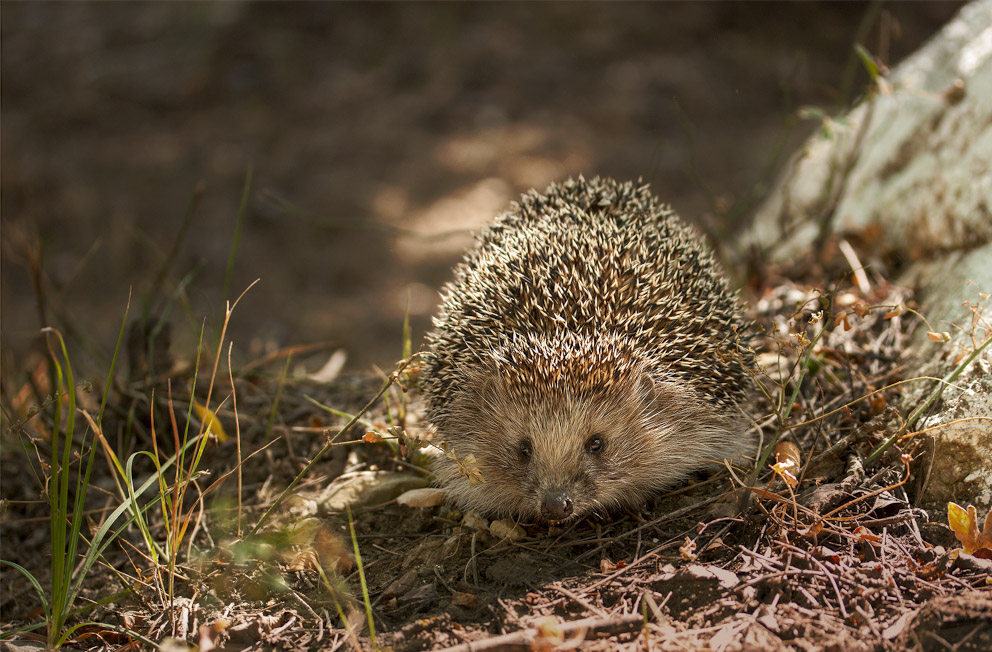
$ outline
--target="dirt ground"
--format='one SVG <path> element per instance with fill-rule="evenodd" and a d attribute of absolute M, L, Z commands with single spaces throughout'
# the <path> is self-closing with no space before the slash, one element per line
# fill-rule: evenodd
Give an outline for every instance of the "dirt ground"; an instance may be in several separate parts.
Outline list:
<path fill-rule="evenodd" d="M 403 315 L 409 305 L 416 342 L 428 326 L 438 288 L 469 241 L 464 231 L 484 224 L 521 192 L 570 175 L 643 177 L 664 200 L 726 245 L 778 168 L 818 123 L 794 118 L 801 105 L 838 109 L 864 89 L 865 77 L 851 50 L 863 21 L 862 42 L 885 61 L 897 62 L 938 29 L 960 6 L 951 2 L 889 3 L 882 8 L 860 3 L 457 4 L 199 3 L 29 3 L 7 3 L 0 26 L 2 125 L 0 212 L 4 242 L 0 286 L 3 356 L 22 357 L 42 325 L 68 326 L 94 375 L 105 370 L 129 290 L 146 295 L 166 259 L 169 289 L 183 282 L 193 315 L 216 314 L 256 278 L 232 325 L 238 357 L 290 344 L 331 340 L 347 352 L 351 370 L 391 364 L 398 355 Z M 224 285 L 247 170 L 254 174 L 229 285 Z M 190 230 L 173 258 L 169 254 L 193 196 L 200 197 Z M 23 262 L 42 256 L 44 277 L 35 281 Z M 182 326 L 173 335 L 191 349 L 196 328 Z M 45 309 L 35 300 L 37 282 L 47 297 Z"/>
<path fill-rule="evenodd" d="M 80 599 L 94 625 L 78 630 L 69 642 L 74 649 L 141 647 L 129 631 L 180 650 L 194 642 L 202 649 L 249 650 L 658 650 L 987 650 L 992 643 L 992 558 L 963 554 L 942 510 L 918 506 L 931 458 L 925 437 L 900 441 L 873 463 L 867 454 L 898 431 L 902 418 L 893 407 L 901 388 L 873 392 L 902 380 L 902 360 L 918 320 L 893 313 L 891 305 L 914 306 L 910 291 L 886 283 L 880 266 L 872 269 L 873 292 L 859 295 L 838 249 L 832 245 L 792 269 L 765 268 L 750 314 L 768 335 L 759 338 L 759 380 L 770 396 L 755 398 L 756 427 L 764 439 L 777 435 L 796 446 L 794 487 L 767 469 L 749 481 L 748 467 L 699 473 L 640 511 L 590 517 L 563 525 L 493 521 L 447 508 L 398 505 L 397 495 L 430 482 L 419 439 L 429 436 L 422 421 L 415 360 L 392 384 L 366 375 L 321 382 L 280 377 L 287 351 L 237 372 L 237 408 L 217 411 L 229 439 L 212 438 L 198 467 L 205 471 L 183 505 L 192 520 L 171 588 L 165 591 L 166 566 L 149 565 L 138 529 L 129 527 L 86 579 Z M 45 583 L 46 513 L 36 483 L 52 423 L 49 411 L 13 423 L 0 462 L 6 506 L 3 523 L 4 557 L 28 567 Z M 164 378 L 115 384 L 103 423 L 123 452 L 152 448 L 154 411 L 160 449 L 170 451 L 169 407 L 182 427 L 189 404 L 190 370 L 170 373 L 173 398 Z M 0 576 L 0 608 L 9 627 L 38 621 L 37 596 L 22 576 L 6 569 Z M 776 401 L 794 391 L 801 336 L 816 337 L 821 324 L 836 325 L 825 330 L 789 416 L 774 418 Z M 108 471 L 96 471 L 89 520 L 91 533 L 117 502 Z M 42 400 L 26 386 L 4 405 L 13 415 Z M 84 409 L 95 414 L 98 385 L 76 392 Z M 322 456 L 325 442 L 350 421 L 348 414 L 363 417 Z M 162 514 L 153 509 L 148 527 L 160 541 L 165 538 Z M 360 407 L 386 385 L 386 398 L 363 415 Z M 828 283 L 835 286 L 834 308 L 816 298 Z M 30 633 L 2 649 L 32 650 Z M 42 367 L 32 379 L 43 393 L 47 381 Z M 206 383 L 201 378 L 195 400 L 206 402 Z M 284 500 L 280 496 L 298 474 L 301 480 Z M 14 435 L 35 444 L 16 451 Z M 138 478 L 152 471 L 140 458 Z M 329 416 L 318 403 L 346 413 Z"/>
<path fill-rule="evenodd" d="M 237 405 L 217 412 L 229 439 L 210 443 L 185 508 L 194 515 L 169 597 L 136 529 L 127 529 L 85 581 L 82 604 L 129 591 L 85 616 L 145 636 L 225 649 L 555 650 L 983 650 L 992 648 L 992 564 L 958 552 L 945 512 L 918 505 L 929 462 L 924 439 L 901 441 L 872 465 L 864 457 L 898 429 L 897 388 L 848 404 L 899 379 L 914 319 L 854 306 L 912 305 L 912 291 L 889 284 L 899 270 L 876 268 L 871 295 L 859 295 L 833 242 L 789 268 L 773 268 L 734 248 L 732 234 L 815 122 L 793 118 L 803 104 L 833 109 L 855 98 L 866 82 L 850 49 L 861 24 L 866 47 L 895 62 L 939 28 L 959 6 L 951 3 L 839 4 L 154 4 L 4 4 L 0 35 L 2 290 L 3 429 L 0 456 L 0 556 L 47 578 L 48 507 L 39 499 L 51 428 L 51 378 L 37 329 L 53 324 L 66 333 L 84 410 L 95 413 L 130 286 L 133 325 L 102 428 L 122 456 L 170 443 L 168 388 L 180 427 L 191 403 L 207 400 L 202 377 L 192 392 L 192 364 L 201 320 L 208 319 L 205 362 L 213 360 L 223 302 L 260 277 L 236 309 L 230 327 Z M 711 236 L 741 280 L 751 315 L 768 335 L 757 347 L 772 399 L 794 388 L 798 333 L 814 333 L 818 287 L 850 302 L 831 306 L 827 333 L 790 414 L 774 418 L 775 402 L 756 396 L 753 417 L 766 440 L 777 432 L 798 446 L 802 471 L 793 489 L 766 469 L 754 480 L 745 468 L 701 473 L 639 512 L 587 518 L 564 527 L 491 522 L 444 507 L 414 508 L 395 503 L 399 492 L 429 484 L 417 438 L 427 436 L 413 362 L 368 413 L 310 468 L 285 501 L 278 496 L 349 419 L 314 404 L 356 415 L 384 384 L 371 364 L 390 372 L 403 354 L 403 319 L 409 307 L 415 352 L 450 267 L 469 241 L 466 230 L 482 225 L 522 190 L 576 173 L 639 177 Z M 20 575 L 0 568 L 1 631 L 40 619 L 37 595 Z M 87 517 L 92 533 L 118 495 L 109 466 L 98 455 Z M 69 641 L 73 649 L 139 647 L 136 640 L 106 627 L 87 627 Z M 336 349 L 347 353 L 346 373 L 326 382 L 308 378 Z M 199 492 L 238 466 L 243 465 L 198 503 Z M 248 170 L 252 171 L 240 231 L 237 217 Z M 168 338 L 147 336 L 158 323 L 169 323 Z M 160 540 L 165 526 L 158 513 L 149 522 Z M 196 204 L 188 232 L 180 238 L 190 202 Z M 363 585 L 376 634 L 370 636 Z"/>

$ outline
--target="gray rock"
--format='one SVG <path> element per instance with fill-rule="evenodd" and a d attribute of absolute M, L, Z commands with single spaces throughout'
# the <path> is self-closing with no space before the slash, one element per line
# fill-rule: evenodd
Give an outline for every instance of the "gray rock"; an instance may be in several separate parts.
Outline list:
<path fill-rule="evenodd" d="M 796 157 L 758 212 L 746 239 L 766 251 L 771 260 L 786 260 L 805 253 L 821 236 L 832 233 L 855 234 L 872 244 L 870 255 L 897 254 L 909 263 L 898 283 L 917 288 L 917 298 L 933 329 L 951 334 L 951 342 L 933 343 L 920 328 L 909 375 L 942 377 L 955 368 L 963 356 L 991 334 L 992 303 L 981 298 L 980 292 L 992 293 L 992 0 L 979 0 L 969 4 L 929 42 L 878 83 L 874 91 L 844 117 L 828 121 Z M 926 497 L 931 502 L 992 503 L 992 420 L 991 346 L 944 393 L 932 412 L 917 425 L 917 429 L 958 422 L 934 430 L 934 462 Z M 932 389 L 921 384 L 906 395 L 901 407 L 904 415 L 916 407 Z M 973 324 L 972 306 L 985 303 L 985 323 Z"/>

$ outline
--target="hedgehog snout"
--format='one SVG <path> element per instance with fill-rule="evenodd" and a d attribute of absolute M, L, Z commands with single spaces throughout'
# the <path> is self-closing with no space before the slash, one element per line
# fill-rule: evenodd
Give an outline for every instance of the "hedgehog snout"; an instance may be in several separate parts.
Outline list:
<path fill-rule="evenodd" d="M 541 514 L 544 519 L 559 521 L 568 518 L 573 513 L 573 501 L 567 492 L 559 490 L 552 490 L 545 494 L 541 504 Z"/>

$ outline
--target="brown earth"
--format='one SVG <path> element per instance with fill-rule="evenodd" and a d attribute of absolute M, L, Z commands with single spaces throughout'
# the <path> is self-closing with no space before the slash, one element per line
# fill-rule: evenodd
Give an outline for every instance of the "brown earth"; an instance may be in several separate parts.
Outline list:
<path fill-rule="evenodd" d="M 127 529 L 84 583 L 81 604 L 117 596 L 85 616 L 104 625 L 84 627 L 69 641 L 73 647 L 137 645 L 111 625 L 160 642 L 165 637 L 231 650 L 373 649 L 362 599 L 367 594 L 380 650 L 539 650 L 986 650 L 992 642 L 992 559 L 962 553 L 942 514 L 915 507 L 930 463 L 924 437 L 902 440 L 876 463 L 865 463 L 868 453 L 897 432 L 902 418 L 893 409 L 900 387 L 869 393 L 901 380 L 903 353 L 918 320 L 893 316 L 886 306 L 914 304 L 908 291 L 889 285 L 875 268 L 872 292 L 858 295 L 840 251 L 830 244 L 817 257 L 789 270 L 769 268 L 751 314 L 769 334 L 756 344 L 765 354 L 758 378 L 773 400 L 756 399 L 756 414 L 772 415 L 778 397 L 792 395 L 800 349 L 792 332 L 814 338 L 822 324 L 834 324 L 823 336 L 788 420 L 759 416 L 759 431 L 797 444 L 797 484 L 791 488 L 766 470 L 746 490 L 748 468 L 700 474 L 639 512 L 594 516 L 564 526 L 490 521 L 444 507 L 412 508 L 396 503 L 399 492 L 428 483 L 416 439 L 426 436 L 414 372 L 388 388 L 388 404 L 380 402 L 322 458 L 317 453 L 348 419 L 328 416 L 308 399 L 354 414 L 383 384 L 382 379 L 346 377 L 326 383 L 280 378 L 286 353 L 235 374 L 238 410 L 218 410 L 229 439 L 209 443 L 199 467 L 204 470 L 183 506 L 193 521 L 179 557 L 172 598 L 162 588 L 168 569 L 148 564 L 139 532 Z M 36 460 L 47 457 L 50 410 L 33 417 L 24 410 L 44 400 L 27 386 L 4 403 L 8 412 L 24 415 L 4 435 L 28 444 L 29 457 L 7 445 L 0 459 L 4 488 L 3 555 L 35 572 L 45 585 L 46 504 L 37 500 L 36 478 L 43 472 Z M 116 384 L 103 425 L 124 452 L 152 449 L 152 422 L 145 415 L 153 403 L 160 450 L 173 451 L 167 385 L 160 380 Z M 37 596 L 21 576 L 7 569 L 0 573 L 0 609 L 11 626 L 38 621 Z M 98 458 L 90 501 L 91 532 L 118 500 L 108 472 Z M 170 374 L 180 433 L 189 400 L 189 368 Z M 84 409 L 95 415 L 100 384 L 76 392 Z M 835 310 L 816 300 L 818 286 L 835 286 Z M 149 529 L 159 541 L 165 540 L 162 514 L 152 509 Z M 286 499 L 279 495 L 312 459 L 317 461 Z M 213 487 L 243 457 L 242 472 Z M 33 381 L 43 392 L 48 380 L 41 366 Z M 777 362 L 786 373 L 786 384 L 777 385 Z M 137 478 L 152 471 L 139 457 Z M 207 401 L 202 378 L 196 400 Z M 815 277 L 813 285 L 784 280 Z"/>
<path fill-rule="evenodd" d="M 462 230 L 479 227 L 523 191 L 577 173 L 646 179 L 658 195 L 726 245 L 782 162 L 818 122 L 794 118 L 800 105 L 839 108 L 860 93 L 866 79 L 851 47 L 856 38 L 885 61 L 898 61 L 942 25 L 960 6 L 953 2 L 891 3 L 882 9 L 862 3 L 455 4 L 125 3 L 6 3 L 0 28 L 2 99 L 0 205 L 4 246 L 0 287 L 3 308 L 2 347 L 6 357 L 20 358 L 43 325 L 57 325 L 77 339 L 94 374 L 104 372 L 130 287 L 142 298 L 168 259 L 167 295 L 183 278 L 193 315 L 214 315 L 258 277 L 233 323 L 237 355 L 250 357 L 275 346 L 330 340 L 347 350 L 352 370 L 397 358 L 404 311 L 409 307 L 418 344 L 436 302 L 436 290 L 469 240 Z M 245 175 L 254 170 L 229 290 L 224 282 Z M 203 190 L 190 231 L 174 256 L 168 256 L 197 187 Z M 41 256 L 46 308 L 37 307 L 34 279 L 23 261 Z M 175 309 L 170 315 L 177 340 L 191 346 L 196 332 Z M 426 241 L 415 236 L 452 232 L 457 235 Z"/>

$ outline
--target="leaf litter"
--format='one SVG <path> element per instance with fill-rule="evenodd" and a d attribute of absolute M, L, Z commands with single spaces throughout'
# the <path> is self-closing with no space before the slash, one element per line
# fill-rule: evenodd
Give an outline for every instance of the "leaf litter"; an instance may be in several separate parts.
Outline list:
<path fill-rule="evenodd" d="M 438 492 L 424 488 L 429 481 L 424 443 L 431 439 L 421 416 L 415 369 L 396 374 L 383 392 L 390 401 L 361 409 L 383 384 L 381 378 L 343 376 L 324 383 L 286 374 L 287 360 L 277 355 L 232 374 L 240 435 L 231 401 L 206 411 L 202 383 L 193 391 L 189 369 L 170 378 L 174 396 L 150 391 L 161 379 L 115 388 L 104 432 L 128 434 L 130 451 L 152 447 L 150 413 L 185 406 L 193 420 L 207 418 L 212 437 L 200 465 L 209 482 L 234 470 L 236 438 L 247 452 L 267 447 L 241 465 L 240 511 L 236 484 L 229 478 L 207 497 L 194 477 L 183 507 L 195 519 L 176 558 L 173 593 L 163 598 L 147 579 L 155 574 L 138 532 L 126 531 L 85 583 L 84 596 L 98 619 L 184 648 L 196 641 L 202 649 L 563 650 L 918 650 L 992 648 L 992 517 L 952 504 L 947 511 L 921 508 L 914 482 L 927 467 L 925 437 L 900 437 L 871 464 L 865 461 L 903 427 L 897 408 L 913 331 L 921 326 L 911 294 L 875 273 L 869 285 L 805 260 L 805 267 L 765 270 L 763 279 L 752 284 L 752 315 L 762 332 L 752 344 L 759 353 L 755 381 L 762 383 L 753 425 L 776 451 L 756 475 L 738 467 L 699 473 L 639 512 L 596 517 L 560 526 L 494 521 L 438 505 Z M 36 553 L 45 505 L 31 499 L 38 464 L 24 464 L 24 452 L 5 446 L 0 458 L 5 484 L 4 538 L 28 543 L 22 551 L 5 546 L 4 555 L 45 575 Z M 10 626 L 38 621 L 22 578 L 3 570 L 1 610 Z M 52 426 L 44 410 L 31 412 L 21 390 L 6 394 L 17 428 L 40 448 Z M 80 632 L 69 642 L 80 648 L 127 641 L 115 632 Z M 285 488 L 323 450 L 327 451 L 280 503 Z M 162 510 L 148 512 L 151 533 L 163 536 Z M 245 535 L 236 518 L 252 526 L 272 512 L 255 534 Z M 97 521 L 106 506 L 93 498 L 92 515 Z M 341 433 L 348 420 L 361 425 Z"/>

